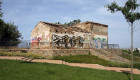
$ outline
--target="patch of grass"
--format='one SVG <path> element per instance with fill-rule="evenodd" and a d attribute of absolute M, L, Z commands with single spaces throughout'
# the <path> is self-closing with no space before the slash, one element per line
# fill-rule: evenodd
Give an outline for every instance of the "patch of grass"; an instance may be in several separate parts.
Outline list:
<path fill-rule="evenodd" d="M 78 63 L 88 63 L 97 64 L 106 65 L 110 63 L 110 62 L 105 60 L 93 55 L 89 54 L 85 55 L 87 54 L 83 55 L 85 54 L 81 55 L 76 55 L 62 56 L 54 56 L 53 59 L 56 60 L 62 60 L 67 62 Z"/>
<path fill-rule="evenodd" d="M 124 53 L 123 52 L 120 56 L 131 61 L 131 54 Z M 134 59 L 133 57 L 134 61 L 140 61 L 140 57 L 134 56 L 133 55 Z"/>
<path fill-rule="evenodd" d="M 115 62 L 107 61 L 96 56 L 89 54 L 85 55 L 76 55 L 62 56 L 54 56 L 53 59 L 56 60 L 62 60 L 67 62 L 78 63 L 86 63 L 95 64 L 99 64 L 105 66 L 115 67 L 119 67 L 130 68 L 131 67 L 130 64 L 126 63 L 121 63 Z M 134 62 L 134 68 L 140 69 L 140 62 Z"/>
<path fill-rule="evenodd" d="M 115 72 L 111 71 L 102 70 L 92 69 L 86 68 L 74 67 L 63 65 L 54 64 L 42 63 L 27 63 L 22 61 L 10 60 L 0 60 L 0 80 L 129 80 L 130 78 L 130 74 L 124 73 Z M 140 75 L 134 75 L 134 80 L 140 80 Z"/>
<path fill-rule="evenodd" d="M 140 53 L 138 49 L 137 51 L 137 47 L 133 52 L 134 56 L 140 57 Z M 122 53 L 129 54 L 131 54 L 131 50 L 129 49 L 127 50 L 122 50 Z"/>
<path fill-rule="evenodd" d="M 122 50 L 123 53 L 127 53 L 130 54 L 131 53 L 130 50 Z"/>
<path fill-rule="evenodd" d="M 134 68 L 140 69 L 140 57 L 134 56 L 133 57 L 134 63 L 133 64 Z M 124 53 L 123 52 L 120 56 L 131 61 L 131 54 Z M 129 65 L 129 67 L 130 67 L 130 66 Z"/>
<path fill-rule="evenodd" d="M 21 53 L 9 52 L 0 52 L 0 56 L 19 56 L 26 57 L 34 59 L 45 59 L 46 57 L 42 55 L 33 53 Z"/>
<path fill-rule="evenodd" d="M 134 68 L 140 69 L 140 62 L 136 61 L 135 60 L 133 64 Z"/>

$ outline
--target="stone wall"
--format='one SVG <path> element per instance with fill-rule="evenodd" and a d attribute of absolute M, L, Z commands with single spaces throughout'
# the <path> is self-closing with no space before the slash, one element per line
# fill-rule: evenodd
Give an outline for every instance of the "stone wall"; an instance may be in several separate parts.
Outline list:
<path fill-rule="evenodd" d="M 49 27 L 41 22 L 39 22 L 36 26 L 31 33 L 31 41 L 35 40 L 35 39 L 39 38 L 41 39 L 38 41 L 43 42 L 45 41 L 46 42 L 51 42 L 51 36 L 50 31 L 50 27 Z"/>
<path fill-rule="evenodd" d="M 97 24 L 96 24 L 92 22 L 82 22 L 84 23 L 80 23 L 76 25 L 74 25 L 74 27 L 78 27 L 82 29 L 85 29 L 89 32 L 93 34 L 100 35 L 108 36 L 108 26 L 107 25 L 103 25 L 99 23 Z"/>
<path fill-rule="evenodd" d="M 31 33 L 31 48 L 40 48 L 44 49 L 42 48 L 49 49 L 51 46 L 50 41 L 51 43 L 51 37 L 50 28 L 46 26 L 46 25 L 41 22 L 39 22 L 36 26 Z"/>
<path fill-rule="evenodd" d="M 53 56 L 51 57 L 61 55 L 61 56 L 66 55 L 74 55 L 83 54 L 87 54 L 91 53 L 91 54 L 99 57 L 100 58 L 104 59 L 108 61 L 117 62 L 126 63 L 124 62 L 129 62 L 129 60 L 123 58 L 118 55 L 115 54 L 117 53 L 112 53 L 106 50 L 102 49 L 55 49 L 51 50 L 53 49 L 43 50 L 39 50 L 35 49 L 37 50 L 28 50 L 29 53 L 33 53 L 42 54 L 46 56 Z"/>
<path fill-rule="evenodd" d="M 26 49 L 21 50 L 19 49 L 20 50 L 12 49 L 0 49 L 0 51 L 9 52 L 16 52 L 21 53 L 19 52 L 26 53 L 31 53 L 40 54 L 46 56 L 46 58 L 50 59 L 54 56 L 62 55 L 60 56 L 67 55 L 72 55 L 85 54 L 89 54 L 89 52 L 93 55 L 98 56 L 100 58 L 104 59 L 108 61 L 119 62 L 124 63 L 128 62 L 127 63 L 131 61 L 128 60 L 123 58 L 118 55 L 116 54 L 118 53 L 112 53 L 106 50 L 102 49 L 46 49 L 48 50 L 44 49 L 28 49 L 30 50 Z"/>
<path fill-rule="evenodd" d="M 80 23 L 70 27 L 70 26 L 61 25 L 50 23 L 40 21 L 33 30 L 31 34 L 31 48 L 32 48 L 36 49 L 34 48 L 47 49 L 52 49 L 52 46 L 59 47 L 63 47 L 63 46 L 58 45 L 60 44 L 64 45 L 65 44 L 67 45 L 69 43 L 71 43 L 71 47 L 80 48 L 78 47 L 83 48 L 105 48 L 103 49 L 107 48 L 108 40 L 108 26 L 103 24 L 92 22 L 87 21 L 82 23 Z M 76 37 L 76 38 L 73 42 L 73 43 L 78 46 L 72 46 L 72 38 L 72 37 Z M 67 35 L 70 38 L 66 39 L 64 41 L 64 37 Z M 77 38 L 77 43 L 74 42 L 76 40 Z M 66 40 L 67 40 L 68 43 L 66 44 Z M 66 46 L 65 46 L 66 49 L 68 47 Z M 77 45 L 78 44 L 78 42 L 80 46 Z M 80 37 L 80 38 L 77 37 L 81 36 Z M 62 38 L 63 36 L 63 40 Z M 55 42 L 55 46 L 54 44 Z"/>
<path fill-rule="evenodd" d="M 91 40 L 89 40 L 91 44 L 93 47 L 94 48 L 102 48 L 106 49 L 107 48 L 108 40 L 108 26 L 103 24 L 91 22 L 85 22 L 75 25 L 75 27 L 78 27 L 82 29 L 85 29 L 91 33 L 91 35 L 89 39 Z"/>
<path fill-rule="evenodd" d="M 60 56 L 65 55 L 72 55 L 83 54 L 87 54 L 91 51 L 88 49 L 78 49 L 80 50 L 76 49 L 55 49 L 51 50 L 53 49 L 43 50 L 38 50 L 40 49 L 36 50 L 38 49 L 34 50 L 36 49 L 31 50 L 33 49 L 29 50 L 28 49 L 28 53 L 31 53 L 42 54 L 46 56 L 53 56 L 62 55 Z"/>

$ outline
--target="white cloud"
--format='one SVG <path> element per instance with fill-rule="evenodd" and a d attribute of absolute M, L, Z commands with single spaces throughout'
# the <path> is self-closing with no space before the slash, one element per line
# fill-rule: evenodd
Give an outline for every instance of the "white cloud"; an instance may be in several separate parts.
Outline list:
<path fill-rule="evenodd" d="M 43 6 L 39 6 L 35 8 L 38 10 L 36 11 L 45 11 L 46 9 L 47 8 Z"/>
<path fill-rule="evenodd" d="M 81 7 L 81 10 L 84 11 L 88 11 L 93 9 L 93 7 L 91 6 L 85 6 Z"/>
<path fill-rule="evenodd" d="M 112 17 L 122 18 L 123 16 L 121 12 L 118 12 L 114 13 L 114 14 L 107 10 L 107 8 L 103 7 L 99 7 L 101 8 L 96 8 L 95 13 L 101 16 L 107 17 L 111 17 L 114 18 Z"/>
<path fill-rule="evenodd" d="M 63 22 L 67 22 L 72 21 L 72 18 L 71 17 L 63 16 L 62 15 L 61 19 Z"/>
<path fill-rule="evenodd" d="M 108 3 L 111 3 L 115 1 L 119 6 L 124 6 L 124 5 L 127 0 L 107 0 Z"/>
<path fill-rule="evenodd" d="M 107 0 L 108 3 L 111 3 L 115 1 L 116 2 L 119 4 L 123 4 L 128 0 Z"/>
<path fill-rule="evenodd" d="M 77 5 L 82 5 L 90 2 L 92 0 L 85 0 L 87 1 L 83 0 L 53 0 L 51 1 L 58 2 L 70 3 L 79 4 Z"/>
<path fill-rule="evenodd" d="M 101 8 L 97 8 L 95 12 L 98 14 L 103 15 L 114 16 L 110 11 L 107 11 L 107 8 L 103 7 L 99 7 Z"/>
<path fill-rule="evenodd" d="M 36 0 L 37 1 L 31 0 L 30 1 L 28 0 L 24 1 L 24 0 L 19 1 L 15 0 L 6 0 L 2 2 L 5 2 L 3 10 L 4 10 L 4 20 L 8 21 L 9 22 L 10 20 L 15 22 L 15 24 L 19 26 L 20 31 L 26 39 L 30 39 L 30 32 L 38 22 L 42 20 L 42 21 L 51 22 L 56 22 L 60 21 L 62 23 L 71 21 L 75 19 L 80 19 L 83 21 L 91 21 L 105 24 L 109 25 L 109 42 L 112 43 L 117 43 L 122 45 L 120 46 L 129 46 L 129 40 L 125 40 L 131 38 L 128 36 L 130 36 L 128 28 L 128 25 L 125 20 L 121 13 L 116 12 L 118 13 L 113 14 L 108 11 L 107 10 L 104 6 L 106 4 L 108 4 L 114 1 L 114 0 L 108 0 L 104 1 L 100 0 L 40 0 L 42 1 Z M 140 31 L 136 31 L 137 36 L 134 36 L 138 38 L 134 38 L 135 40 L 134 45 L 135 43 L 138 47 L 137 43 L 135 42 L 138 42 L 139 43 L 140 38 L 138 37 L 140 32 Z M 115 0 L 116 1 L 120 4 L 126 0 Z M 139 27 L 140 23 L 137 23 L 138 26 L 136 27 Z"/>
<path fill-rule="evenodd" d="M 125 2 L 129 0 L 106 0 L 107 3 L 111 3 L 115 1 L 118 5 L 123 6 L 124 6 Z M 140 3 L 140 0 L 137 0 L 137 3 Z"/>

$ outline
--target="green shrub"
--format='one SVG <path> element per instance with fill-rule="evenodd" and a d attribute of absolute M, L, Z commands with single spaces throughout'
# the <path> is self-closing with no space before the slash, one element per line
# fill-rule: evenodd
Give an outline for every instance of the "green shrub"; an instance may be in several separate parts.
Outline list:
<path fill-rule="evenodd" d="M 120 56 L 131 61 L 131 55 L 126 53 L 122 53 Z M 140 57 L 134 56 L 133 55 L 134 59 L 133 57 L 134 61 L 140 61 Z"/>
<path fill-rule="evenodd" d="M 126 50 L 122 50 L 122 52 L 124 52 L 128 53 L 128 51 Z"/>
<path fill-rule="evenodd" d="M 140 57 L 140 53 L 138 49 L 136 48 L 133 52 L 134 56 L 136 56 Z M 131 54 L 131 50 L 129 49 L 127 50 L 122 50 L 122 54 L 123 53 Z"/>
<path fill-rule="evenodd" d="M 140 62 L 136 61 L 138 62 L 135 61 L 133 65 L 134 67 L 135 68 L 140 69 Z"/>

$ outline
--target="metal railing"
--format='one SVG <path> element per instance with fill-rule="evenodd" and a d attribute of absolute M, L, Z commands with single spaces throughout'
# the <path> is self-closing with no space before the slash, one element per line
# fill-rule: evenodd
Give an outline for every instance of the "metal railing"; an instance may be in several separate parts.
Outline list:
<path fill-rule="evenodd" d="M 30 42 L 29 40 L 27 41 L 28 40 L 24 40 L 19 42 L 15 41 L 8 42 L 4 41 L 0 41 L 0 49 L 20 49 L 18 48 L 27 49 L 87 49 L 98 48 L 102 49 L 101 48 L 110 48 L 108 49 L 117 48 L 118 50 L 119 46 L 118 44 L 100 44 L 100 48 L 98 45 L 97 47 L 97 44 L 85 43 L 77 43 L 73 44 L 67 43 L 63 43 L 59 44 L 55 42 Z"/>

